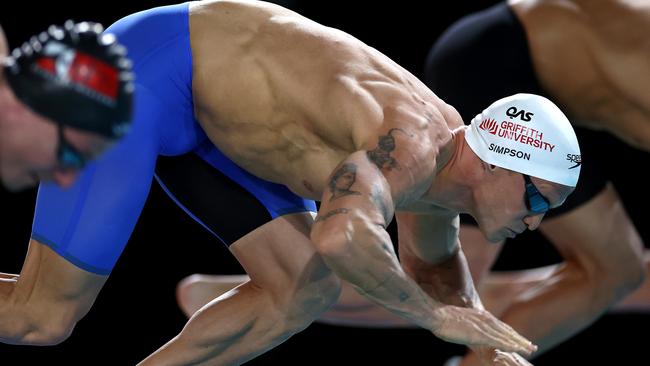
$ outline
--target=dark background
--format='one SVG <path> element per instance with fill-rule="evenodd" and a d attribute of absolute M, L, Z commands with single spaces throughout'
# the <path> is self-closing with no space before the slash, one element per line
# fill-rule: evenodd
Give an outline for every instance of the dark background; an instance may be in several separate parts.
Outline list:
<path fill-rule="evenodd" d="M 147 204 L 130 242 L 91 311 L 77 326 L 72 336 L 56 347 L 0 346 L 0 365 L 38 365 L 47 363 L 69 365 L 134 365 L 179 332 L 186 320 L 175 304 L 175 285 L 182 278 L 193 273 L 240 273 L 240 268 L 229 252 L 171 202 L 154 182 Z M 364 1 L 295 1 L 285 2 L 291 7 L 318 22 L 344 30 L 383 52 L 416 75 L 421 78 L 425 56 L 438 35 L 458 17 L 486 7 L 496 2 L 462 0 L 446 3 L 444 10 L 430 2 L 402 1 L 386 6 Z M 249 363 L 253 365 L 305 364 L 388 364 L 392 362 L 408 365 L 422 364 L 439 365 L 449 356 L 462 352 L 462 348 L 441 342 L 423 330 L 382 330 L 343 328 L 315 324 L 275 349 Z M 644 337 L 631 335 L 642 333 L 650 324 L 650 317 L 640 314 L 607 314 L 583 333 L 535 360 L 535 365 L 603 364 L 603 357 L 617 357 L 615 364 L 649 364 L 643 351 L 647 343 Z M 86 2 L 73 5 L 70 1 L 51 2 L 47 6 L 21 0 L 0 13 L 0 20 L 12 48 L 52 23 L 61 24 L 67 19 L 100 21 L 107 26 L 121 17 L 136 11 L 172 2 L 133 1 L 126 5 L 118 5 L 114 2 Z M 643 211 L 649 201 L 643 177 L 648 167 L 648 154 L 632 150 L 614 139 L 603 137 L 603 149 L 611 151 L 610 161 L 616 184 L 630 213 L 647 243 L 649 232 Z M 0 193 L 0 201 L 4 217 L 0 272 L 19 273 L 26 250 L 35 198 L 35 189 L 18 194 Z M 558 260 L 557 254 L 536 234 L 527 234 L 508 244 L 496 267 L 500 269 L 513 269 L 551 263 Z"/>

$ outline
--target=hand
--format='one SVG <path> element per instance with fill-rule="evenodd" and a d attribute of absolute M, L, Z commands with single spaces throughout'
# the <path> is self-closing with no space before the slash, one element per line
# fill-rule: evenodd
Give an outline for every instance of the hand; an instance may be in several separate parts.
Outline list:
<path fill-rule="evenodd" d="M 494 359 L 494 364 L 501 366 L 532 366 L 532 364 L 525 359 L 520 355 L 516 353 L 508 352 L 504 352 L 499 350 L 495 350 L 496 356 Z"/>
<path fill-rule="evenodd" d="M 485 347 L 472 347 L 472 350 L 478 358 L 482 365 L 489 366 L 495 365 L 500 366 L 531 366 L 533 365 L 517 353 L 505 352 L 493 348 Z"/>
<path fill-rule="evenodd" d="M 513 352 L 522 353 L 528 355 L 537 350 L 537 346 L 533 345 L 530 341 L 520 335 L 512 328 L 499 320 L 486 310 L 460 307 L 446 305 L 434 310 L 434 317 L 441 324 L 432 332 L 438 337 L 449 342 L 463 344 L 470 346 L 485 346 L 495 348 L 509 352 Z"/>

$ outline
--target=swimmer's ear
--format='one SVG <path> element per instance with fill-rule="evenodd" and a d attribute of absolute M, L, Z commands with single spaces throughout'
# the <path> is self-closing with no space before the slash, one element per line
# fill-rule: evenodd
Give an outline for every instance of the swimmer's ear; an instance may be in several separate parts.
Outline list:
<path fill-rule="evenodd" d="M 482 162 L 483 167 L 484 171 L 493 172 L 498 168 L 498 167 L 492 164 L 490 164 L 486 162 Z"/>

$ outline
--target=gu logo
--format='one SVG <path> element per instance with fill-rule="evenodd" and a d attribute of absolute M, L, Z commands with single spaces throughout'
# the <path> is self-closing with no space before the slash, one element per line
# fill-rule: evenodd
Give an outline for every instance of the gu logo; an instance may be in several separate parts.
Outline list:
<path fill-rule="evenodd" d="M 43 57 L 40 57 L 36 62 L 39 68 L 60 82 L 65 83 L 71 83 L 85 90 L 108 99 L 113 103 L 117 96 L 119 85 L 119 77 L 118 72 L 114 67 L 107 63 L 90 55 L 75 50 L 60 42 L 52 41 L 45 44 L 43 51 Z"/>
<path fill-rule="evenodd" d="M 43 54 L 45 57 L 38 59 L 37 63 L 40 68 L 46 71 L 59 80 L 65 82 L 69 82 L 69 74 L 70 68 L 75 57 L 75 51 L 63 44 L 58 42 L 53 41 L 46 44 L 43 50 Z"/>
<path fill-rule="evenodd" d="M 493 119 L 485 119 L 480 123 L 479 128 L 487 131 L 491 134 L 496 135 L 496 134 L 498 130 L 498 123 Z"/>
<path fill-rule="evenodd" d="M 518 110 L 516 107 L 512 106 L 507 109 L 506 114 L 508 117 L 513 118 L 519 118 L 523 121 L 528 122 L 530 122 L 534 113 L 530 112 L 526 112 L 525 110 Z"/>

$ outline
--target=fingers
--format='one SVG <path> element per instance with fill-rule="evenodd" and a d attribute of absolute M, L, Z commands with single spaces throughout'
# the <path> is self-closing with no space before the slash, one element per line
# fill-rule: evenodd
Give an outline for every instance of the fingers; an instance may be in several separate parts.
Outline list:
<path fill-rule="evenodd" d="M 529 355 L 537 350 L 537 346 L 514 330 L 512 327 L 494 317 L 490 312 L 485 312 L 485 322 L 488 326 L 487 333 L 503 344 L 503 345 L 495 347 L 509 352 L 515 352 Z"/>
<path fill-rule="evenodd" d="M 515 352 L 528 355 L 537 350 L 537 347 L 506 324 L 500 321 L 487 311 L 483 310 L 448 306 L 442 312 L 442 325 L 434 332 L 438 337 L 451 342 L 477 346 L 485 346 L 493 348 L 497 348 L 509 352 Z"/>
<path fill-rule="evenodd" d="M 532 364 L 518 354 L 505 352 L 499 350 L 495 350 L 495 356 L 493 360 L 494 364 L 502 366 L 532 366 Z"/>
<path fill-rule="evenodd" d="M 487 311 L 474 309 L 471 317 L 469 314 L 465 317 L 465 321 L 471 321 L 478 332 L 481 336 L 480 345 L 483 345 L 504 350 L 508 352 L 513 352 L 522 353 L 528 355 L 535 351 L 538 348 L 528 340 L 515 331 L 512 327 L 500 321 Z"/>

